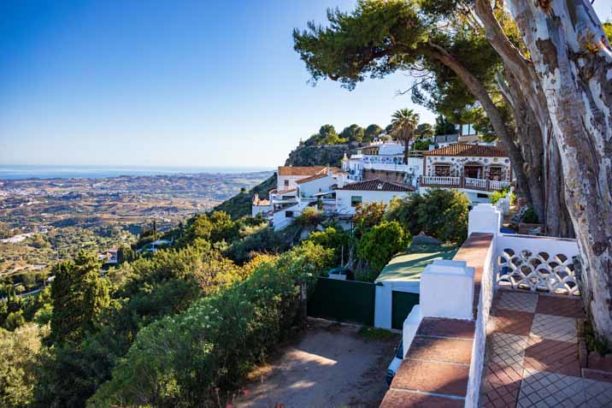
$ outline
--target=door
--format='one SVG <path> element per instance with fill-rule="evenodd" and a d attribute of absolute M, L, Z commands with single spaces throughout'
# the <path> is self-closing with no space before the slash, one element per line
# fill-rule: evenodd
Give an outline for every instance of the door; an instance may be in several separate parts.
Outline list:
<path fill-rule="evenodd" d="M 401 330 L 403 327 L 403 323 L 406 318 L 411 311 L 414 305 L 417 305 L 419 302 L 419 294 L 395 291 L 392 291 L 392 328 Z"/>

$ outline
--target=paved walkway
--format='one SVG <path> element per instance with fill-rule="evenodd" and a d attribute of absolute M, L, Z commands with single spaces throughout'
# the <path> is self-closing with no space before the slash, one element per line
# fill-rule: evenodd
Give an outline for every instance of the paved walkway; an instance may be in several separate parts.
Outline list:
<path fill-rule="evenodd" d="M 481 400 L 483 407 L 612 407 L 612 382 L 595 380 L 588 370 L 583 370 L 580 357 L 587 357 L 579 349 L 579 332 L 584 315 L 580 298 L 555 296 L 505 290 L 499 290 L 494 301 L 487 342 L 487 364 L 485 369 Z"/>

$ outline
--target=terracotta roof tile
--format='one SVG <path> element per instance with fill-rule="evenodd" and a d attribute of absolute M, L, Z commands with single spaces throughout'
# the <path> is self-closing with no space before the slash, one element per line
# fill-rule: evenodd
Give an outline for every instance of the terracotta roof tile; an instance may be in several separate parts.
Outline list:
<path fill-rule="evenodd" d="M 507 152 L 499 147 L 467 144 L 454 144 L 443 148 L 435 149 L 424 153 L 425 156 L 464 156 L 487 157 L 507 157 Z"/>
<path fill-rule="evenodd" d="M 323 171 L 328 167 L 325 166 L 278 166 L 278 175 L 283 176 L 310 176 L 315 175 Z"/>
<path fill-rule="evenodd" d="M 414 187 L 410 186 L 378 179 L 364 181 L 348 184 L 341 188 L 337 190 L 361 191 L 377 191 L 400 192 L 405 192 L 414 191 Z"/>

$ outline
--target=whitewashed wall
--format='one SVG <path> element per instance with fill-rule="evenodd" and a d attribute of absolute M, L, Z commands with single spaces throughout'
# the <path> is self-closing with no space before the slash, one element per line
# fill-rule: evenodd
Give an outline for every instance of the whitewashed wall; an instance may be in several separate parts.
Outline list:
<path fill-rule="evenodd" d="M 381 202 L 387 204 L 396 197 L 401 198 L 405 197 L 410 193 L 406 192 L 371 191 L 337 190 L 336 193 L 336 208 L 339 213 L 344 214 L 354 214 L 356 209 L 357 208 L 351 206 L 351 196 L 362 196 L 362 203 Z"/>

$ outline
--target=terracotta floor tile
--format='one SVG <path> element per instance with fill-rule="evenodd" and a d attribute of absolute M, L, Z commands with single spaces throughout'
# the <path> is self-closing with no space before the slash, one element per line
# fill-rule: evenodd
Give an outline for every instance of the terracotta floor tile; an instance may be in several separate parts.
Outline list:
<path fill-rule="evenodd" d="M 496 308 L 534 313 L 535 312 L 538 299 L 538 294 L 503 290 L 499 294 L 499 298 L 496 302 Z"/>
<path fill-rule="evenodd" d="M 536 313 L 577 318 L 584 318 L 585 316 L 581 299 L 577 297 L 571 297 L 540 295 L 536 309 Z"/>
<path fill-rule="evenodd" d="M 391 388 L 435 393 L 438 394 L 445 394 L 464 397 L 466 393 L 469 374 L 469 366 L 447 363 L 443 363 L 404 359 L 391 385 Z"/>
<path fill-rule="evenodd" d="M 424 318 L 419 327 L 417 334 L 425 336 L 432 336 L 474 339 L 475 323 L 471 321 L 453 319 L 433 318 Z"/>
<path fill-rule="evenodd" d="M 534 315 L 531 313 L 509 310 L 500 309 L 495 311 L 495 316 L 492 316 L 491 318 L 495 332 L 513 334 L 525 336 L 529 335 L 533 320 Z"/>
<path fill-rule="evenodd" d="M 460 408 L 464 407 L 464 399 L 452 399 L 423 394 L 391 389 L 386 394 L 380 406 L 380 408 L 452 408 Z"/>
<path fill-rule="evenodd" d="M 530 335 L 547 339 L 576 343 L 577 343 L 577 319 L 569 317 L 558 316 L 536 313 L 533 320 Z"/>
<path fill-rule="evenodd" d="M 578 344 L 546 339 L 530 338 L 530 344 L 525 351 L 524 364 L 526 372 L 541 371 L 553 372 L 570 376 L 581 376 L 581 371 L 578 356 Z"/>
<path fill-rule="evenodd" d="M 469 365 L 471 360 L 471 356 L 473 340 L 442 338 L 416 335 L 406 357 L 414 359 L 447 362 Z"/>

